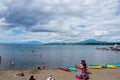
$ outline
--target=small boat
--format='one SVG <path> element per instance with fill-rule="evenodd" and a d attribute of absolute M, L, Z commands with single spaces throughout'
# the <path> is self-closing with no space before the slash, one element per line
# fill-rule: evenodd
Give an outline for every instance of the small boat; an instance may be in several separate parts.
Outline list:
<path fill-rule="evenodd" d="M 107 65 L 101 65 L 103 69 L 106 69 L 107 67 Z"/>
<path fill-rule="evenodd" d="M 120 63 L 118 63 L 114 64 L 118 67 L 120 67 Z"/>
<path fill-rule="evenodd" d="M 105 64 L 100 64 L 103 69 L 107 69 L 107 65 Z"/>
<path fill-rule="evenodd" d="M 70 70 L 71 71 L 76 71 L 78 70 L 74 67 L 65 65 L 63 66 L 59 66 L 60 69 L 69 71 Z M 69 70 L 68 70 L 68 69 L 69 69 Z"/>
<path fill-rule="evenodd" d="M 88 68 L 91 69 L 101 69 L 103 67 L 100 65 L 89 65 Z"/>
<path fill-rule="evenodd" d="M 90 64 L 87 66 L 98 66 L 98 64 Z"/>
<path fill-rule="evenodd" d="M 120 48 L 115 48 L 111 47 L 111 50 L 118 51 L 120 51 Z"/>
<path fill-rule="evenodd" d="M 118 67 L 117 66 L 112 64 L 108 64 L 107 67 L 108 68 L 113 69 L 117 69 Z"/>
<path fill-rule="evenodd" d="M 69 66 L 65 65 L 61 65 L 63 66 L 59 66 L 59 68 L 69 68 Z"/>
<path fill-rule="evenodd" d="M 70 67 L 68 68 L 72 71 L 76 71 L 78 70 L 74 67 Z"/>
<path fill-rule="evenodd" d="M 72 71 L 68 68 L 57 68 L 64 71 L 70 72 Z"/>

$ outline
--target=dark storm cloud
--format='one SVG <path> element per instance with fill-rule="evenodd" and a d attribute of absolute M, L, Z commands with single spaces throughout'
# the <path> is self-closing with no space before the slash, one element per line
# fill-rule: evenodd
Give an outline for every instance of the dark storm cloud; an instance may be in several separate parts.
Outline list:
<path fill-rule="evenodd" d="M 6 5 L 7 9 L 5 12 L 0 12 L 0 17 L 4 17 L 5 18 L 5 22 L 10 25 L 6 26 L 6 27 L 11 28 L 13 28 L 17 26 L 21 26 L 27 28 L 35 25 L 39 23 L 41 25 L 49 23 L 49 20 L 51 20 L 53 16 L 52 15 L 52 14 L 45 12 L 41 11 L 41 8 L 43 7 L 39 7 L 36 9 L 35 10 L 32 6 L 31 8 L 31 4 L 32 0 L 29 1 L 30 0 L 25 1 L 20 1 L 20 5 L 18 0 L 18 2 L 16 2 L 14 1 L 8 4 L 6 2 L 5 7 Z"/>
<path fill-rule="evenodd" d="M 36 32 L 58 32 L 54 30 L 44 29 L 33 29 L 29 31 Z"/>

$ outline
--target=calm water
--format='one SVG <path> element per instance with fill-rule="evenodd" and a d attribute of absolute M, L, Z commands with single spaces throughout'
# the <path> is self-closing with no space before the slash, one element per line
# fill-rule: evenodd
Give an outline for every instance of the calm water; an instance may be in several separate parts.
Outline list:
<path fill-rule="evenodd" d="M 0 66 L 0 69 L 9 69 L 9 64 L 8 64 L 10 60 L 14 60 L 15 64 L 15 69 L 33 69 L 36 67 L 34 66 L 40 65 L 44 62 L 45 63 L 47 68 L 55 68 L 61 65 L 68 65 L 72 66 L 76 64 L 79 64 L 81 59 L 85 59 L 88 65 L 89 64 L 98 64 L 115 63 L 119 63 L 120 61 L 120 51 L 102 50 L 96 50 L 97 47 L 106 47 L 108 48 L 112 46 L 108 45 L 110 46 L 96 45 L 0 45 L 0 54 L 2 57 L 2 62 Z"/>

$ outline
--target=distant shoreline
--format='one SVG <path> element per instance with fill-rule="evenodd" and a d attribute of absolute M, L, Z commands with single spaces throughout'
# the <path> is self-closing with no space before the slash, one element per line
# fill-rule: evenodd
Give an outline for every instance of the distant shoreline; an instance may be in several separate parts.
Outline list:
<path fill-rule="evenodd" d="M 65 43 L 57 44 L 25 44 L 17 43 L 19 44 L 11 43 L 0 43 L 0 45 L 113 45 L 117 44 L 120 45 L 120 43 L 84 43 L 86 44 L 80 43 L 81 44 L 73 43 L 69 44 Z"/>

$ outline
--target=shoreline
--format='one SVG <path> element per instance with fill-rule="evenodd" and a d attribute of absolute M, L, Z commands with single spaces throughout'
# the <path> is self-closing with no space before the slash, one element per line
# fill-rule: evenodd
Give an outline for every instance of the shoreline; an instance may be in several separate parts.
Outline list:
<path fill-rule="evenodd" d="M 30 76 L 32 75 L 34 76 L 36 80 L 47 80 L 47 79 L 49 75 L 49 74 L 53 74 L 53 78 L 55 78 L 57 80 L 76 80 L 75 76 L 77 72 L 81 72 L 81 70 L 68 72 L 56 69 L 48 69 L 46 70 L 0 70 L 0 79 L 3 80 L 22 80 L 20 79 L 25 80 L 29 80 Z M 120 68 L 116 69 L 88 69 L 90 79 L 88 80 L 104 80 L 102 79 L 107 80 L 119 80 L 120 78 L 120 74 L 119 76 L 120 72 Z M 26 75 L 22 77 L 18 76 L 14 76 L 15 74 L 20 72 L 21 71 Z"/>

